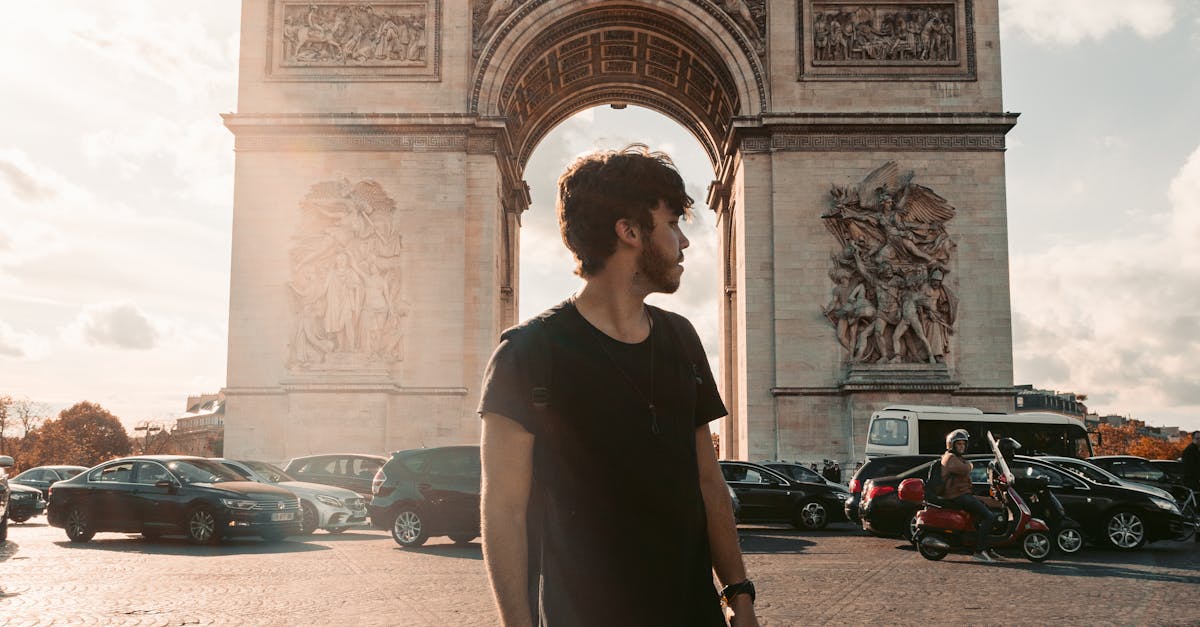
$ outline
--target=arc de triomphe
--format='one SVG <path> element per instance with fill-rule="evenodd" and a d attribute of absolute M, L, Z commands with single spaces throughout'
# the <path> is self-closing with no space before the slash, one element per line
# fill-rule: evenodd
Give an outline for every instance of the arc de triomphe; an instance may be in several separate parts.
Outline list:
<path fill-rule="evenodd" d="M 321 451 L 373 452 L 476 441 L 479 378 L 501 330 L 516 322 L 520 218 L 530 201 L 522 170 L 541 137 L 573 113 L 598 104 L 635 105 L 663 112 L 693 133 L 711 159 L 714 174 L 706 203 L 717 213 L 723 266 L 720 353 L 723 393 L 732 415 L 721 426 L 723 457 L 861 459 L 869 413 L 887 402 L 970 405 L 992 410 L 1012 409 L 1012 362 L 1003 141 L 1017 117 L 1002 110 L 997 0 L 386 0 L 382 2 L 243 0 L 238 112 L 224 117 L 237 139 L 225 445 L 230 456 L 278 460 Z"/>

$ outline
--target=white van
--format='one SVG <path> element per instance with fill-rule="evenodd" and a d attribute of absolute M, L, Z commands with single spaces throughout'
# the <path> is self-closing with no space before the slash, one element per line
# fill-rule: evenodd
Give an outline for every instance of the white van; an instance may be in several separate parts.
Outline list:
<path fill-rule="evenodd" d="M 892 455 L 939 454 L 945 451 L 945 436 L 955 429 L 966 429 L 971 435 L 968 453 L 990 453 L 985 435 L 990 430 L 997 438 L 1012 437 L 1021 444 L 1020 454 L 1029 455 L 1043 454 L 1086 459 L 1093 453 L 1084 423 L 1076 418 L 1056 413 L 1038 412 L 1014 414 L 986 413 L 976 408 L 966 407 L 891 405 L 874 413 L 871 417 L 865 453 L 868 458 Z"/>

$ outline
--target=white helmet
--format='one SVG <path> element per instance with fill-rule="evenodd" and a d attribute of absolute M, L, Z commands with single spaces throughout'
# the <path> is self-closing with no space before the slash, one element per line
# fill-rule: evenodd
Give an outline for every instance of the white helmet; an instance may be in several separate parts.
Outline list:
<path fill-rule="evenodd" d="M 946 446 L 947 450 L 953 450 L 954 443 L 957 441 L 969 442 L 969 433 L 964 429 L 958 429 L 953 431 L 946 436 Z"/>

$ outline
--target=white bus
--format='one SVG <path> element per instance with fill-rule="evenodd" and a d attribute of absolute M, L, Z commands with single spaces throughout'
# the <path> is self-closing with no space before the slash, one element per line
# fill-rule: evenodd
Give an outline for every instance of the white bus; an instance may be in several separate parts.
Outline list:
<path fill-rule="evenodd" d="M 1029 455 L 1043 454 L 1086 459 L 1093 453 L 1084 423 L 1076 418 L 1055 413 L 1039 412 L 1014 414 L 986 413 L 976 408 L 908 405 L 891 405 L 874 413 L 870 420 L 865 453 L 868 458 L 892 455 L 939 454 L 945 451 L 945 438 L 948 433 L 959 428 L 966 429 L 971 436 L 968 452 L 990 453 L 985 434 L 990 430 L 997 438 L 1012 437 L 1021 444 L 1020 454 Z"/>

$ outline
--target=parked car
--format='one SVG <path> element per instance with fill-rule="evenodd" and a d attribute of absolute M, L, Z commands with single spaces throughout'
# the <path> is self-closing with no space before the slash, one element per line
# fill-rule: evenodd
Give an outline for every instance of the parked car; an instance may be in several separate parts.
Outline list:
<path fill-rule="evenodd" d="M 390 530 L 394 540 L 401 546 L 414 547 L 423 544 L 429 537 L 447 535 L 458 544 L 466 544 L 480 535 L 480 489 L 481 473 L 480 450 L 478 446 L 452 446 L 447 447 L 398 451 L 377 471 L 372 482 L 372 498 L 368 507 L 373 527 Z"/>
<path fill-rule="evenodd" d="M 10 492 L 7 476 L 5 469 L 13 466 L 14 462 L 13 458 L 9 456 L 0 456 L 0 544 L 6 543 L 8 526 L 8 511 Z"/>
<path fill-rule="evenodd" d="M 734 490 L 740 504 L 739 522 L 787 522 L 800 529 L 817 530 L 824 528 L 832 519 L 842 519 L 840 514 L 848 494 L 845 489 L 827 484 L 804 483 L 795 481 L 772 469 L 755 463 L 736 461 L 720 461 L 720 466 L 727 484 Z"/>
<path fill-rule="evenodd" d="M 1036 456 L 1040 460 L 1047 461 L 1100 484 L 1128 486 L 1144 490 L 1164 498 L 1173 499 L 1174 497 L 1170 492 L 1147 484 L 1130 481 L 1118 477 L 1107 470 L 1088 461 L 1071 458 L 1051 456 Z"/>
<path fill-rule="evenodd" d="M 382 456 L 363 454 L 323 454 L 293 458 L 284 468 L 285 472 L 297 480 L 334 486 L 352 490 L 365 497 L 372 495 L 372 481 L 378 471 L 388 460 Z"/>
<path fill-rule="evenodd" d="M 1186 485 L 1183 462 L 1179 460 L 1147 460 L 1155 467 L 1163 471 L 1170 483 L 1180 485 Z"/>
<path fill-rule="evenodd" d="M 52 486 L 48 517 L 50 525 L 63 528 L 72 542 L 87 542 L 98 532 L 140 533 L 149 539 L 174 533 L 185 534 L 190 542 L 197 544 L 213 543 L 235 535 L 259 536 L 270 542 L 301 532 L 301 512 L 299 499 L 284 488 L 248 481 L 219 463 L 200 457 L 169 455 L 152 455 L 122 458 L 104 463 Z"/>
<path fill-rule="evenodd" d="M 11 483 L 21 484 L 40 490 L 43 500 L 48 500 L 48 489 L 53 483 L 70 478 L 85 470 L 85 466 L 56 465 L 58 466 L 42 466 L 31 468 L 10 479 Z"/>
<path fill-rule="evenodd" d="M 776 471 L 795 481 L 819 485 L 823 484 L 833 486 L 838 486 L 845 490 L 845 486 L 830 480 L 806 466 L 797 462 L 777 461 L 763 461 L 758 464 Z"/>
<path fill-rule="evenodd" d="M 1082 524 L 1084 536 L 1092 542 L 1124 550 L 1137 548 L 1148 542 L 1186 538 L 1192 533 L 1191 522 L 1183 518 L 1175 501 L 1139 486 L 1101 484 L 1067 471 L 1039 458 L 1018 456 L 1009 464 L 1012 471 L 1017 477 L 1046 477 L 1049 488 L 1062 503 L 1067 515 Z M 905 479 L 912 477 L 925 478 L 931 461 L 897 475 L 869 480 L 865 487 L 866 497 L 860 511 L 865 529 L 879 535 L 911 535 L 912 516 L 921 508 L 919 504 L 901 501 L 896 493 L 896 487 Z M 971 476 L 975 494 L 987 494 L 989 486 L 986 473 L 987 462 L 992 456 L 969 454 L 967 458 L 976 464 Z"/>
<path fill-rule="evenodd" d="M 844 513 L 847 520 L 857 523 L 861 522 L 859 513 L 864 484 L 867 480 L 877 477 L 894 475 L 931 460 L 937 457 L 932 455 L 898 455 L 896 456 L 883 456 L 870 459 L 853 474 L 848 487 L 849 495 L 844 507 Z"/>
<path fill-rule="evenodd" d="M 367 526 L 366 500 L 354 491 L 322 484 L 297 481 L 276 466 L 263 462 L 216 458 L 214 459 L 247 480 L 279 486 L 296 495 L 300 500 L 302 527 L 303 533 L 311 533 L 318 529 L 323 529 L 330 533 L 340 533 L 350 528 Z"/>
<path fill-rule="evenodd" d="M 8 510 L 8 517 L 11 522 L 22 523 L 35 516 L 39 516 L 45 512 L 47 503 L 43 498 L 41 491 L 35 488 L 9 481 L 10 492 Z"/>
<path fill-rule="evenodd" d="M 1186 496 L 1186 488 L 1172 481 L 1164 470 L 1156 466 L 1145 458 L 1128 455 L 1093 456 L 1087 460 L 1125 480 L 1153 486 L 1170 492 L 1178 501 L 1182 501 Z"/>

